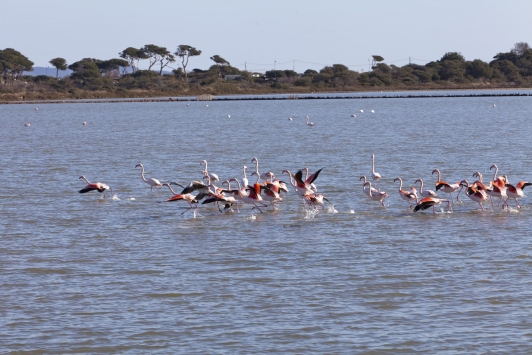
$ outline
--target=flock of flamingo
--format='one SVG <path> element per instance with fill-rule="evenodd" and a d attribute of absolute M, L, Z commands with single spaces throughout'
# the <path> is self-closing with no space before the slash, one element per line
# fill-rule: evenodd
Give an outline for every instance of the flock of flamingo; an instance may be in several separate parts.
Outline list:
<path fill-rule="evenodd" d="M 199 164 L 204 166 L 202 172 L 203 178 L 199 180 L 193 180 L 188 185 L 184 186 L 176 182 L 162 183 L 154 178 L 145 178 L 143 165 L 139 163 L 134 168 L 141 168 L 141 179 L 150 186 L 151 192 L 155 188 L 158 194 L 160 188 L 167 187 L 173 195 L 165 202 L 185 201 L 190 205 L 182 214 L 192 209 L 199 215 L 198 208 L 199 204 L 213 204 L 223 213 L 221 206 L 227 211 L 232 211 L 233 206 L 240 212 L 239 207 L 246 205 L 251 206 L 252 211 L 256 209 L 262 214 L 262 209 L 270 206 L 274 209 L 278 209 L 278 204 L 283 202 L 283 196 L 289 192 L 288 183 L 276 178 L 273 172 L 259 173 L 258 159 L 254 157 L 250 162 L 255 163 L 255 170 L 249 175 L 257 177 L 254 183 L 249 182 L 246 172 L 248 168 L 244 165 L 242 169 L 243 175 L 241 179 L 235 177 L 224 181 L 219 186 L 215 185 L 220 180 L 217 174 L 208 172 L 208 161 L 204 160 Z M 481 172 L 476 172 L 472 175 L 478 179 L 470 184 L 466 179 L 453 183 L 442 181 L 439 169 L 434 169 L 431 175 L 437 174 L 437 179 L 435 183 L 435 191 L 424 188 L 424 181 L 420 178 L 414 181 L 419 184 L 419 192 L 414 186 L 407 190 L 403 190 L 403 180 L 399 177 L 395 178 L 393 182 L 399 182 L 398 194 L 416 212 L 432 208 L 435 215 L 435 206 L 446 203 L 450 211 L 453 198 L 452 194 L 457 192 L 456 197 L 457 202 L 461 202 L 459 195 L 464 188 L 467 197 L 478 203 L 481 209 L 485 210 L 483 203 L 489 200 L 494 210 L 493 198 L 499 198 L 498 205 L 502 208 L 508 208 L 508 201 L 513 198 L 517 208 L 522 208 L 517 199 L 524 197 L 523 189 L 532 184 L 523 180 L 514 185 L 510 184 L 507 175 L 498 175 L 498 167 L 494 164 L 489 168 L 494 171 L 493 179 L 487 183 L 483 182 Z M 288 170 L 283 170 L 282 174 L 288 175 L 288 180 L 297 195 L 302 199 L 305 209 L 317 212 L 325 208 L 325 201 L 332 207 L 329 200 L 323 195 L 317 192 L 317 188 L 314 183 L 322 170 L 321 169 L 309 175 L 309 168 L 303 168 L 293 174 Z M 370 200 L 378 202 L 384 207 L 384 200 L 389 196 L 387 192 L 381 190 L 377 185 L 381 180 L 381 175 L 375 171 L 375 158 L 373 154 L 371 158 L 372 168 L 372 173 L 371 177 L 375 186 L 364 176 L 359 177 L 363 182 L 363 191 Z M 105 199 L 105 192 L 112 189 L 107 184 L 99 182 L 91 183 L 84 176 L 80 176 L 88 184 L 78 192 L 83 193 L 94 191 L 102 192 Z M 449 199 L 439 198 L 438 192 L 449 193 Z M 182 191 L 178 193 L 171 186 L 181 186 Z M 237 188 L 232 188 L 231 182 L 236 184 Z"/>
<path fill-rule="evenodd" d="M 414 182 L 420 184 L 419 189 L 419 196 L 416 188 L 412 187 L 408 190 L 402 190 L 402 179 L 398 177 L 394 179 L 394 182 L 399 181 L 399 188 L 398 192 L 400 197 L 409 203 L 415 213 L 432 207 L 435 214 L 435 206 L 440 204 L 446 202 L 450 211 L 453 198 L 451 194 L 457 191 L 456 199 L 461 202 L 459 198 L 460 193 L 464 187 L 466 196 L 479 204 L 480 208 L 484 211 L 483 203 L 490 200 L 492 208 L 494 209 L 493 198 L 499 198 L 498 205 L 502 208 L 508 208 L 508 199 L 514 199 L 517 208 L 522 208 L 517 200 L 525 196 L 523 190 L 526 187 L 532 185 L 532 183 L 524 181 L 520 181 L 515 185 L 510 184 L 507 175 L 498 175 L 498 166 L 494 164 L 489 168 L 494 170 L 493 180 L 486 184 L 482 182 L 482 174 L 476 171 L 472 176 L 478 179 L 471 184 L 466 179 L 453 183 L 449 183 L 441 180 L 441 174 L 439 169 L 434 169 L 431 175 L 437 174 L 437 180 L 435 184 L 436 191 L 441 191 L 449 194 L 450 199 L 438 198 L 437 192 L 423 189 L 423 180 L 420 178 Z M 384 207 L 384 199 L 389 195 L 385 192 L 371 187 L 371 182 L 367 181 L 366 176 L 361 176 L 359 180 L 363 180 L 363 188 L 364 192 L 371 200 L 380 202 Z M 374 155 L 372 155 L 372 178 L 376 183 L 381 180 L 381 175 L 375 171 Z"/>

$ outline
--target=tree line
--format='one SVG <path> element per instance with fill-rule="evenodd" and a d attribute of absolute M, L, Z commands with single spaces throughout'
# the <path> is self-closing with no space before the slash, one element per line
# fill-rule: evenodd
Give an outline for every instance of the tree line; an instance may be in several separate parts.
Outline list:
<path fill-rule="evenodd" d="M 12 48 L 0 49 L 0 92 L 14 92 L 23 80 L 27 91 L 38 90 L 62 92 L 75 95 L 79 90 L 110 92 L 122 97 L 132 90 L 175 93 L 192 92 L 234 93 L 249 90 L 294 90 L 307 91 L 358 90 L 372 88 L 430 88 L 439 85 L 453 85 L 457 87 L 472 85 L 518 86 L 527 87 L 532 85 L 532 51 L 527 42 L 518 42 L 510 51 L 497 53 L 489 63 L 478 59 L 468 61 L 459 52 L 447 52 L 439 59 L 423 65 L 410 63 L 402 66 L 388 65 L 382 56 L 374 55 L 370 71 L 359 73 L 342 64 L 327 65 L 318 71 L 309 69 L 300 74 L 290 70 L 271 70 L 264 73 L 254 73 L 239 70 L 219 55 L 209 57 L 215 63 L 206 70 L 199 69 L 187 70 L 191 58 L 201 55 L 202 51 L 190 45 L 178 45 L 174 53 L 164 47 L 148 44 L 140 48 L 129 47 L 118 53 L 118 57 L 105 60 L 85 58 L 70 64 L 62 57 L 50 59 L 50 64 L 57 69 L 55 78 L 44 76 L 27 77 L 24 73 L 32 70 L 34 63 L 20 52 Z M 59 70 L 72 69 L 70 77 L 58 79 Z M 147 70 L 138 69 L 141 61 L 147 61 Z M 231 81 L 222 80 L 227 75 L 235 75 Z"/>

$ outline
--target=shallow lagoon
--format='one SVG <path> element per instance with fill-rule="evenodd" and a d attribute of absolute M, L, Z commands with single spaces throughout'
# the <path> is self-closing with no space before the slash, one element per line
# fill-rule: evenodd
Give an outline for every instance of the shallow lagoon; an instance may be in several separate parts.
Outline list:
<path fill-rule="evenodd" d="M 408 187 L 419 177 L 433 189 L 432 169 L 440 168 L 443 180 L 457 182 L 479 171 L 490 179 L 489 165 L 496 164 L 513 182 L 532 179 L 531 137 L 532 97 L 477 97 L 473 98 L 428 98 L 136 103 L 69 104 L 35 105 L 0 105 L 2 188 L 0 192 L 1 223 L 0 296 L 0 344 L 4 352 L 53 353 L 362 353 L 525 353 L 532 344 L 530 301 L 532 259 L 529 238 L 532 219 L 530 199 L 521 199 L 522 209 L 480 211 L 477 205 L 462 194 L 463 204 L 453 204 L 453 213 L 411 213 L 392 180 L 401 176 Z M 201 177 L 200 160 L 207 159 L 210 171 L 225 179 L 240 176 L 243 164 L 252 169 L 251 157 L 258 157 L 260 171 L 270 170 L 280 177 L 282 169 L 324 168 L 315 185 L 334 205 L 335 210 L 309 216 L 292 190 L 279 210 L 252 214 L 248 207 L 237 213 L 220 214 L 216 208 L 201 206 L 202 219 L 185 212 L 187 203 L 159 203 L 172 195 L 166 190 L 153 194 L 133 166 L 143 162 L 147 176 L 184 183 Z M 376 170 L 383 176 L 381 187 L 389 193 L 385 209 L 366 199 L 358 176 L 371 174 L 371 153 L 376 155 Z M 99 194 L 78 194 L 84 184 L 79 175 L 111 185 L 115 196 L 101 201 Z M 306 114 L 316 126 L 305 126 Z"/>

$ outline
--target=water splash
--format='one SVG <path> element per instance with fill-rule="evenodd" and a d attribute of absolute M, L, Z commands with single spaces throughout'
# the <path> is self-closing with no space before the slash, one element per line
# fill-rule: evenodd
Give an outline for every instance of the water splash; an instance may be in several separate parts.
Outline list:
<path fill-rule="evenodd" d="M 111 197 L 111 200 L 116 201 L 120 201 L 121 199 L 117 196 L 119 195 L 115 194 Z"/>
<path fill-rule="evenodd" d="M 306 212 L 305 219 L 311 219 L 315 217 L 320 212 L 316 209 L 310 209 L 305 211 Z"/>
<path fill-rule="evenodd" d="M 355 212 L 352 208 L 349 212 L 351 214 L 355 214 Z"/>
<path fill-rule="evenodd" d="M 334 205 L 330 205 L 324 209 L 328 213 L 338 213 L 338 210 L 335 209 Z"/>
<path fill-rule="evenodd" d="M 256 220 L 256 216 L 255 214 L 251 214 L 251 215 L 244 218 L 247 220 Z"/>

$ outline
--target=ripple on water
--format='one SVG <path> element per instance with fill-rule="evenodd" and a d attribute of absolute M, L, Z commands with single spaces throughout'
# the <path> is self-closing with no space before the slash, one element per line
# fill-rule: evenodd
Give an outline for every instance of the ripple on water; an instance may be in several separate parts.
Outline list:
<path fill-rule="evenodd" d="M 0 310 L 4 353 L 102 353 L 358 353 L 529 353 L 531 339 L 529 302 L 532 266 L 529 238 L 531 215 L 528 198 L 520 199 L 523 209 L 485 206 L 486 211 L 462 195 L 463 202 L 452 204 L 452 214 L 443 207 L 414 214 L 398 196 L 393 178 L 400 176 L 408 189 L 421 176 L 427 185 L 434 182 L 431 170 L 438 167 L 447 181 L 460 181 L 478 170 L 487 174 L 494 163 L 514 181 L 531 179 L 532 160 L 521 154 L 530 150 L 531 115 L 528 97 L 251 101 L 196 103 L 149 103 L 45 105 L 38 114 L 47 125 L 32 124 L 31 135 L 20 127 L 20 118 L 28 114 L 26 105 L 3 105 L 0 164 L 5 180 L 0 196 L 2 216 L 0 223 Z M 291 188 L 278 210 L 252 211 L 248 205 L 227 214 L 200 204 L 200 217 L 184 203 L 159 203 L 171 196 L 168 190 L 152 193 L 133 166 L 144 162 L 147 176 L 183 183 L 201 178 L 200 160 L 207 159 L 210 170 L 224 179 L 238 177 L 254 155 L 260 160 L 260 171 L 274 171 L 324 168 L 316 182 L 318 189 L 333 205 L 307 212 Z M 371 154 L 382 177 L 379 187 L 389 193 L 385 208 L 365 197 L 359 175 L 371 176 Z M 109 184 L 114 190 L 105 200 L 99 193 L 80 194 L 80 175 Z M 426 135 L 410 127 L 441 127 L 441 121 L 460 128 L 460 134 L 433 134 L 429 148 Z M 230 112 L 230 145 L 226 139 L 205 140 Z M 478 127 L 489 127 L 495 122 L 506 122 L 502 129 L 478 131 Z M 307 114 L 317 123 L 312 131 L 303 122 Z M 364 109 L 355 121 L 346 121 L 346 116 Z M 477 122 L 464 126 L 464 118 Z M 490 142 L 497 142 L 497 149 L 490 149 Z M 81 127 L 80 120 L 91 124 Z"/>

